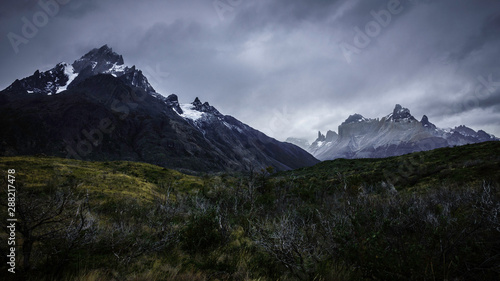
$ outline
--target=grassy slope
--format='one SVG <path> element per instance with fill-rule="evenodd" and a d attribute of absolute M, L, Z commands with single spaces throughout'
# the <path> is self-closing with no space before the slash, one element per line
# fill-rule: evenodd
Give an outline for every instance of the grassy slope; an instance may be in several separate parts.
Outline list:
<path fill-rule="evenodd" d="M 148 164 L 142 163 L 120 161 L 114 162 L 90 162 L 50 157 L 20 157 L 0 157 L 0 171 L 5 172 L 9 169 L 16 169 L 16 180 L 29 188 L 34 188 L 44 185 L 55 177 L 65 180 L 75 180 L 80 184 L 80 188 L 104 197 L 131 197 L 145 201 L 149 201 L 157 194 L 167 187 L 181 192 L 191 190 L 200 186 L 202 182 L 199 178 L 183 174 L 179 172 Z"/>
<path fill-rule="evenodd" d="M 44 187 L 56 179 L 62 183 L 73 182 L 79 183 L 79 189 L 88 190 L 94 210 L 100 218 L 101 227 L 104 220 L 110 221 L 103 226 L 108 227 L 114 222 L 126 221 L 130 217 L 134 224 L 140 225 L 137 231 L 125 237 L 154 237 L 157 233 L 150 230 L 150 226 L 142 225 L 145 214 L 154 204 L 154 199 L 170 192 L 182 195 L 183 204 L 171 218 L 174 231 L 179 229 L 180 243 L 169 248 L 164 252 L 152 252 L 139 257 L 130 265 L 123 266 L 115 261 L 115 257 L 108 252 L 92 248 L 87 251 L 77 250 L 89 256 L 83 272 L 90 276 L 95 268 L 100 269 L 99 274 L 108 278 L 115 273 L 108 270 L 107 266 L 115 269 L 118 280 L 164 280 L 165 276 L 178 276 L 172 280 L 194 280 L 199 273 L 206 277 L 197 280 L 209 280 L 212 273 L 229 272 L 234 276 L 249 274 L 258 279 L 275 270 L 272 255 L 266 255 L 250 241 L 249 221 L 264 222 L 270 216 L 268 224 L 283 211 L 279 206 L 292 209 L 297 202 L 307 201 L 313 211 L 320 207 L 320 200 L 311 195 L 320 189 L 329 190 L 338 190 L 347 185 L 355 190 L 359 187 L 376 186 L 384 182 L 393 184 L 397 190 L 424 191 L 447 184 L 472 185 L 484 180 L 497 184 L 500 182 L 500 141 L 452 148 L 447 148 L 383 159 L 362 159 L 352 160 L 340 159 L 324 162 L 309 168 L 277 173 L 270 177 L 264 174 L 257 175 L 253 184 L 257 189 L 256 199 L 251 204 L 246 196 L 249 180 L 226 176 L 196 177 L 148 164 L 129 162 L 89 162 L 49 157 L 0 157 L 0 173 L 4 179 L 8 169 L 16 169 L 16 184 L 35 189 Z M 213 221 L 214 214 L 227 207 L 229 231 L 223 243 L 219 241 L 221 235 L 217 232 L 219 221 Z M 191 233 L 195 239 L 202 233 L 204 239 L 213 238 L 215 248 L 197 252 L 197 240 L 193 243 L 185 236 Z M 282 186 L 291 185 L 290 195 L 294 200 L 279 196 Z M 161 275 L 155 278 L 133 278 L 134 274 L 150 274 L 151 269 Z M 116 218 L 111 214 L 122 207 L 125 211 L 124 218 Z M 71 269 L 68 274 L 80 275 L 81 270 Z M 198 204 L 209 206 L 208 211 L 201 210 Z M 128 248 L 128 240 L 123 240 L 123 250 Z M 268 263 L 267 271 L 256 272 Z M 269 276 L 260 280 L 277 280 Z M 105 236 L 100 243 L 108 243 Z M 184 279 L 175 274 L 186 274 Z M 190 197 L 199 199 L 190 203 Z M 274 204 L 282 199 L 284 204 Z M 135 214 L 131 207 L 140 211 Z"/>
<path fill-rule="evenodd" d="M 396 189 L 417 188 L 426 188 L 446 182 L 463 184 L 481 180 L 496 182 L 500 181 L 500 142 L 489 142 L 485 143 L 451 148 L 446 148 L 381 159 L 338 159 L 331 161 L 326 161 L 312 167 L 274 174 L 274 178 L 291 179 L 314 182 L 315 181 L 330 185 L 341 184 L 347 181 L 349 185 L 375 184 L 386 182 L 393 184 Z M 70 179 L 74 179 L 81 183 L 83 188 L 92 192 L 115 196 L 129 196 L 146 200 L 152 199 L 154 193 L 161 191 L 166 187 L 179 192 L 195 192 L 202 186 L 203 182 L 200 178 L 149 164 L 123 161 L 111 162 L 90 162 L 50 157 L 0 157 L 0 171 L 4 172 L 8 169 L 16 169 L 17 179 L 30 187 L 34 187 L 43 185 L 55 176 Z"/>
<path fill-rule="evenodd" d="M 148 216 L 148 212 L 156 206 L 155 199 L 165 198 L 166 193 L 170 195 L 168 200 L 176 200 L 177 194 L 186 197 L 193 196 L 201 190 L 203 182 L 200 178 L 149 164 L 123 161 L 109 162 L 94 162 L 48 157 L 26 156 L 0 157 L 0 175 L 6 180 L 8 169 L 15 169 L 15 185 L 18 191 L 22 188 L 33 194 L 39 194 L 43 196 L 54 193 L 57 189 L 73 185 L 77 185 L 76 191 L 80 194 L 88 194 L 90 199 L 90 205 L 102 231 L 116 234 L 115 226 L 117 222 L 124 222 L 136 232 L 123 234 L 125 238 L 129 239 L 138 233 L 146 234 L 150 232 L 145 224 L 141 225 L 142 221 Z M 99 251 L 101 241 L 97 244 L 85 246 L 89 249 L 78 249 L 73 253 L 83 256 L 86 261 L 85 268 L 104 267 L 105 269 L 98 275 L 105 280 L 110 277 L 107 267 L 112 268 L 119 268 L 118 271 L 128 271 L 119 264 L 109 250 Z M 60 278 L 50 277 L 50 273 L 42 267 L 27 276 L 16 276 L 28 280 L 56 280 Z M 70 264 L 68 270 L 68 280 L 73 279 L 72 272 L 81 265 Z M 6 211 L 2 205 L 0 219 L 5 220 Z M 6 233 L 0 232 L 0 238 L 3 242 L 7 238 Z M 128 247 L 126 242 L 122 242 L 125 249 L 129 247 L 133 250 L 132 242 Z M 93 280 L 92 272 L 88 272 L 88 280 Z M 7 270 L 2 267 L 2 275 Z M 22 245 L 23 241 L 19 239 L 18 244 Z M 142 233 L 137 229 L 146 229 Z M 18 238 L 22 237 L 18 232 Z M 5 244 L 1 246 L 3 251 Z M 139 225 L 136 229 L 134 225 Z"/>
<path fill-rule="evenodd" d="M 294 178 L 295 180 L 321 184 L 337 185 L 345 182 L 350 185 L 375 185 L 384 182 L 392 184 L 398 190 L 406 189 L 413 190 L 418 190 L 430 188 L 444 184 L 473 184 L 483 180 L 494 182 L 500 182 L 500 142 L 487 142 L 485 143 L 449 148 L 443 148 L 430 151 L 414 153 L 401 156 L 379 159 L 338 159 L 331 161 L 326 161 L 312 167 L 276 174 L 276 178 Z"/>

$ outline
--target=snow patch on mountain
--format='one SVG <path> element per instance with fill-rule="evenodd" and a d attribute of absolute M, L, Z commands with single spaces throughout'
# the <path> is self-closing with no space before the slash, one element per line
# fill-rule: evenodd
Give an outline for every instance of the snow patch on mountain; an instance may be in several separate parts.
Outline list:
<path fill-rule="evenodd" d="M 181 108 L 183 113 L 181 114 L 180 114 L 176 111 L 180 116 L 186 119 L 190 119 L 191 120 L 196 121 L 202 118 L 204 114 L 205 113 L 195 110 L 195 106 L 192 104 L 180 104 L 180 108 Z"/>
<path fill-rule="evenodd" d="M 122 64 L 123 65 L 119 65 L 116 63 L 114 63 L 109 70 L 104 71 L 104 73 L 109 74 L 110 74 L 115 77 L 118 77 L 124 74 L 128 68 L 127 66 Z M 96 64 L 97 66 L 97 63 Z"/>
<path fill-rule="evenodd" d="M 64 74 L 68 79 L 68 81 L 62 86 L 57 89 L 56 94 L 60 93 L 67 90 L 68 85 L 70 85 L 78 75 L 78 73 L 75 73 L 75 71 L 72 65 L 65 63 L 63 63 L 64 69 Z"/>

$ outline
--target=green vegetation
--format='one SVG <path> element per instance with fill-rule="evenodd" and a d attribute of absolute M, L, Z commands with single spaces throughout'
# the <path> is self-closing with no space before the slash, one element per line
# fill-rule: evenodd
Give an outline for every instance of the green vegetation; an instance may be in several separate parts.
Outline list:
<path fill-rule="evenodd" d="M 208 175 L 196 177 L 148 164 L 125 162 L 88 162 L 46 157 L 0 157 L 1 189 L 6 190 L 8 169 L 16 169 L 17 263 L 17 280 L 325 280 L 499 280 L 500 270 L 500 141 L 437 150 L 384 159 L 335 160 L 322 163 L 310 168 L 277 173 L 272 168 L 248 175 Z M 4 230 L 0 235 L 0 251 L 6 254 L 8 233 L 6 226 L 6 195 L 0 204 L 0 223 Z M 14 276 L 7 273 L 6 258 L 3 254 L 0 276 L 14 280 Z"/>
<path fill-rule="evenodd" d="M 488 142 L 478 144 L 449 148 L 444 148 L 400 156 L 381 159 L 338 159 L 331 161 L 325 161 L 315 166 L 282 173 L 275 176 L 282 176 L 287 179 L 291 178 L 297 181 L 307 182 L 316 187 L 328 185 L 333 186 L 341 186 L 346 183 L 351 187 L 375 189 L 381 184 L 391 184 L 396 190 L 415 191 L 424 191 L 446 183 L 452 185 L 479 184 L 484 180 L 498 183 L 500 179 L 500 142 Z"/>

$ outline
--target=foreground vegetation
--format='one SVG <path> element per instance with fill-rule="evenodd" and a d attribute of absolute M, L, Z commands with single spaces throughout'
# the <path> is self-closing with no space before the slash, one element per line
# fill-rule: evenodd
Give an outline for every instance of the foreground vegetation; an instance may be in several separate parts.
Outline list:
<path fill-rule="evenodd" d="M 16 169 L 17 206 L 17 272 L 15 277 L 19 280 L 497 280 L 500 276 L 500 143 L 494 142 L 419 153 L 385 159 L 339 160 L 325 162 L 310 168 L 275 174 L 272 168 L 244 175 L 217 175 L 191 176 L 147 164 L 124 162 L 84 162 L 46 157 L 12 157 L 0 158 L 3 191 L 7 185 L 7 169 Z M 1 234 L 0 252 L 7 253 L 6 200 L 5 195 L 0 204 L 0 222 L 4 230 Z M 1 277 L 15 279 L 7 271 L 6 256 L 2 255 Z"/>

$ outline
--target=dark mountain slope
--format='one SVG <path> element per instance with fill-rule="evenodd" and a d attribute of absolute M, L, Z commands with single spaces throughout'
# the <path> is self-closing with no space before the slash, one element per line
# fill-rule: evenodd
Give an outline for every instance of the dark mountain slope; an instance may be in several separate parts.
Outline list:
<path fill-rule="evenodd" d="M 4 129 L 0 141 L 0 156 L 42 154 L 88 160 L 125 160 L 147 162 L 165 167 L 198 171 L 239 171 L 273 166 L 279 170 L 295 169 L 319 162 L 308 153 L 292 144 L 279 142 L 229 116 L 225 116 L 207 103 L 202 104 L 197 98 L 192 104 L 180 104 L 176 95 L 163 97 L 152 88 L 139 70 L 123 66 L 123 58 L 104 46 L 90 52 L 72 65 L 60 64 L 51 70 L 41 73 L 37 71 L 33 76 L 17 81 L 0 93 L 0 97 L 4 102 L 0 106 L 0 125 Z"/>

